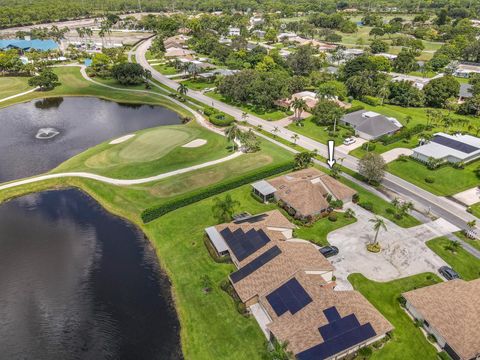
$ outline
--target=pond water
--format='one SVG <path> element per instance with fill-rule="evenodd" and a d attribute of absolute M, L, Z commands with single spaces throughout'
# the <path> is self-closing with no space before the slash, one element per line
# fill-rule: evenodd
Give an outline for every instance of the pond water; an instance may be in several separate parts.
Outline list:
<path fill-rule="evenodd" d="M 0 109 L 0 182 L 18 179 L 39 174 L 50 170 L 71 157 L 91 147 L 109 139 L 118 137 L 141 129 L 163 125 L 180 124 L 181 120 L 178 114 L 163 107 L 144 105 L 126 105 L 90 97 L 68 97 L 66 98 L 51 98 L 23 103 Z"/>
<path fill-rule="evenodd" d="M 172 302 L 168 278 L 160 271 L 155 252 L 140 231 L 125 221 L 106 212 L 90 197 L 77 190 L 49 191 L 17 198 L 0 206 L 0 359 L 68 360 L 73 359 L 166 359 L 181 359 L 179 340 L 179 324 Z"/>

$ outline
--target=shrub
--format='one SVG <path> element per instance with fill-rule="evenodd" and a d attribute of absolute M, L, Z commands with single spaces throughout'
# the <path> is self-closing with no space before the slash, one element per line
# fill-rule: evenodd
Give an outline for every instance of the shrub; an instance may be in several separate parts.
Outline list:
<path fill-rule="evenodd" d="M 345 109 L 345 113 L 350 113 L 362 110 L 364 110 L 364 106 L 360 105 L 355 105 L 349 108 L 350 109 Z M 353 98 L 352 99 L 353 101 Z M 351 103 L 351 100 L 350 101 Z"/>
<path fill-rule="evenodd" d="M 435 182 L 435 179 L 432 177 L 426 177 L 425 180 L 425 182 L 431 184 Z"/>
<path fill-rule="evenodd" d="M 368 347 L 363 347 L 359 349 L 358 354 L 361 358 L 366 359 L 367 359 L 373 354 L 373 350 L 370 347 L 366 346 Z"/>
<path fill-rule="evenodd" d="M 464 169 L 465 167 L 465 163 L 460 161 L 461 162 L 456 162 L 452 163 L 452 167 L 456 169 Z"/>
<path fill-rule="evenodd" d="M 376 147 L 376 144 L 372 142 L 366 142 L 362 144 L 361 148 L 366 151 L 374 151 Z"/>
<path fill-rule="evenodd" d="M 354 203 L 358 203 L 360 199 L 360 195 L 357 193 L 355 193 L 352 197 L 352 202 Z"/>
<path fill-rule="evenodd" d="M 368 211 L 373 211 L 374 205 L 373 207 L 373 203 L 369 202 L 363 202 L 358 204 L 363 208 Z"/>
<path fill-rule="evenodd" d="M 226 114 L 222 112 L 216 112 L 208 117 L 210 122 L 215 125 L 218 126 L 225 127 L 231 125 L 235 120 L 233 116 Z"/>
<path fill-rule="evenodd" d="M 329 201 L 330 206 L 336 209 L 341 209 L 343 206 L 343 201 L 341 200 L 331 200 L 333 201 Z"/>
<path fill-rule="evenodd" d="M 328 219 L 332 222 L 336 222 L 337 220 L 337 215 L 335 213 L 331 213 L 328 217 Z"/>
<path fill-rule="evenodd" d="M 381 251 L 381 247 L 380 244 L 376 243 L 374 244 L 369 244 L 367 245 L 367 249 L 368 251 L 373 253 L 377 253 Z"/>
<path fill-rule="evenodd" d="M 369 105 L 373 106 L 377 106 L 381 105 L 381 99 L 377 98 L 378 97 L 368 96 L 364 96 L 361 100 Z"/>
<path fill-rule="evenodd" d="M 432 334 L 428 334 L 427 339 L 432 343 L 436 343 L 437 341 L 436 337 Z"/>
<path fill-rule="evenodd" d="M 405 307 L 406 305 L 406 299 L 401 295 L 397 297 L 397 300 L 402 307 Z"/>
<path fill-rule="evenodd" d="M 379 138 L 379 141 L 384 145 L 388 145 L 413 136 L 422 132 L 425 130 L 425 125 L 421 124 L 418 124 L 411 128 L 408 128 L 404 127 L 399 131 L 392 135 L 385 135 Z"/>
<path fill-rule="evenodd" d="M 144 223 L 150 222 L 168 213 L 177 209 L 191 204 L 221 193 L 261 179 L 275 175 L 283 172 L 292 170 L 294 166 L 294 162 L 289 162 L 269 167 L 256 173 L 250 173 L 232 180 L 207 187 L 187 194 L 158 205 L 153 206 L 144 210 L 141 215 L 141 218 Z"/>

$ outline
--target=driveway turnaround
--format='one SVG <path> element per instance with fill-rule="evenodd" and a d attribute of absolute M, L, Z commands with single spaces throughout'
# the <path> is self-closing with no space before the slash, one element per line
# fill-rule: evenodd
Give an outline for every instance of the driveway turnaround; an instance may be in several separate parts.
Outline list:
<path fill-rule="evenodd" d="M 395 148 L 393 149 L 382 153 L 382 156 L 386 163 L 387 163 L 391 162 L 395 160 L 401 155 L 409 156 L 413 154 L 413 152 L 411 149 L 403 148 Z"/>
<path fill-rule="evenodd" d="M 353 289 L 347 278 L 350 273 L 360 273 L 372 280 L 384 282 L 424 272 L 437 272 L 439 267 L 447 264 L 425 245 L 426 241 L 459 230 L 455 227 L 442 219 L 410 228 L 403 228 L 384 218 L 388 231 L 381 230 L 378 237 L 383 250 L 379 253 L 371 253 L 366 250 L 366 244 L 370 243 L 374 237 L 373 224 L 368 220 L 374 218 L 373 214 L 356 205 L 350 205 L 356 214 L 357 222 L 332 232 L 327 237 L 329 243 L 339 248 L 339 254 L 331 258 L 338 284 L 337 289 L 342 290 Z"/>

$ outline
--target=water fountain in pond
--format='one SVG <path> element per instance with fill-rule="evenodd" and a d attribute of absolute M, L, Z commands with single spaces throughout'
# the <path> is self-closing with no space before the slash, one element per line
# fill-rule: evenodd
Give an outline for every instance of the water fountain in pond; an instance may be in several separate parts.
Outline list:
<path fill-rule="evenodd" d="M 40 128 L 35 136 L 35 138 L 43 140 L 50 139 L 56 136 L 61 133 L 57 130 L 57 129 L 49 127 L 47 128 Z"/>

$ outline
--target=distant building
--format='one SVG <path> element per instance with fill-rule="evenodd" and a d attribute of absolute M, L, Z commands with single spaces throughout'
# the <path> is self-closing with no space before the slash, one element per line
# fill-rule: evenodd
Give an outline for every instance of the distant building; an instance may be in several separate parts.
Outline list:
<path fill-rule="evenodd" d="M 260 16 L 252 16 L 249 21 L 251 27 L 258 26 L 256 25 L 261 25 L 265 22 L 263 18 Z"/>
<path fill-rule="evenodd" d="M 253 35 L 259 38 L 264 38 L 266 33 L 265 31 L 261 30 L 255 30 L 252 32 L 252 36 Z"/>
<path fill-rule="evenodd" d="M 229 27 L 229 33 L 228 31 L 229 36 L 240 36 L 241 32 L 240 28 L 234 27 Z"/>
<path fill-rule="evenodd" d="M 15 39 L 11 40 L 0 40 L 0 50 L 17 49 L 23 51 L 31 51 L 29 50 L 44 51 L 55 50 L 59 49 L 59 45 L 55 41 L 51 40 L 41 40 L 37 39 L 31 40 L 24 40 Z"/>
<path fill-rule="evenodd" d="M 454 76 L 465 78 L 469 78 L 471 74 L 479 74 L 480 72 L 480 64 L 476 63 L 461 63 L 456 66 L 456 68 L 453 73 Z"/>
<path fill-rule="evenodd" d="M 426 163 L 432 158 L 434 159 L 452 163 L 465 162 L 470 162 L 479 158 L 480 158 L 480 138 L 469 135 L 451 135 L 443 133 L 436 133 L 430 141 L 425 144 L 413 149 L 412 157 Z"/>
<path fill-rule="evenodd" d="M 284 33 L 279 33 L 277 37 L 278 41 L 290 41 L 292 39 L 297 37 L 297 34 L 292 32 L 286 32 Z"/>
<path fill-rule="evenodd" d="M 164 55 L 164 57 L 169 58 L 179 57 L 183 57 L 195 54 L 195 52 L 191 50 L 180 48 L 173 47 L 168 49 L 167 50 Z"/>
<path fill-rule="evenodd" d="M 473 97 L 472 90 L 473 86 L 470 84 L 461 83 L 460 86 L 459 94 L 458 103 L 462 103 L 466 101 L 468 99 L 472 97 Z"/>
<path fill-rule="evenodd" d="M 401 129 L 404 126 L 394 118 L 385 116 L 372 111 L 360 110 L 344 115 L 339 123 L 350 126 L 354 129 L 357 136 L 367 140 L 373 140 L 385 135 L 390 135 Z"/>
<path fill-rule="evenodd" d="M 421 322 L 424 329 L 435 337 L 437 344 L 455 360 L 468 360 L 479 359 L 480 355 L 480 279 L 468 281 L 457 279 L 406 292 L 402 295 L 406 300 L 406 308 L 413 317 Z"/>
<path fill-rule="evenodd" d="M 400 81 L 407 81 L 420 90 L 422 90 L 431 80 L 439 78 L 444 76 L 444 74 L 439 74 L 431 78 L 415 76 L 405 74 L 393 73 L 389 73 L 392 77 L 391 81 L 399 82 Z"/>

